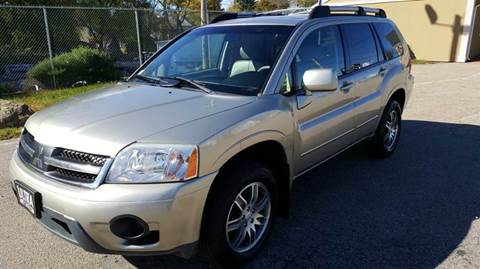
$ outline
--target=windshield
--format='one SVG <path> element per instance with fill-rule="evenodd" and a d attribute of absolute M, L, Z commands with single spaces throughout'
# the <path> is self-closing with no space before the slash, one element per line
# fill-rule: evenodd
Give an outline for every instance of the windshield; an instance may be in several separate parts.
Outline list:
<path fill-rule="evenodd" d="M 202 85 L 213 91 L 247 95 L 254 95 L 258 94 L 292 30 L 291 26 L 265 26 L 254 25 L 250 26 L 225 26 L 198 28 L 187 34 L 168 47 L 139 72 L 141 76 L 151 78 L 173 78 L 180 77 Z"/>

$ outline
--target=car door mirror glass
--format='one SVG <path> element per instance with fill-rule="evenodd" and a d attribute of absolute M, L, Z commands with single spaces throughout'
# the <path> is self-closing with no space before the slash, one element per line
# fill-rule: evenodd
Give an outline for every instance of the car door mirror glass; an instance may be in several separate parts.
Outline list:
<path fill-rule="evenodd" d="M 333 91 L 337 89 L 338 85 L 338 80 L 336 71 L 332 69 L 309 69 L 304 73 L 303 78 L 303 83 L 306 89 L 310 91 Z"/>

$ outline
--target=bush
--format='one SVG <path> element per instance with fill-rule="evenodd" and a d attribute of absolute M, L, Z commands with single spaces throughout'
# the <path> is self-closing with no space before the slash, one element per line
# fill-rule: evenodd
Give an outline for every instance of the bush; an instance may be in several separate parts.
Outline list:
<path fill-rule="evenodd" d="M 89 83 L 100 81 L 112 81 L 116 79 L 116 75 L 114 67 L 114 60 L 108 54 L 97 49 L 93 49 L 84 47 L 79 47 L 71 51 L 57 56 L 52 59 L 54 67 L 54 71 L 52 71 L 49 59 L 46 59 L 40 62 L 27 72 L 28 78 L 35 79 L 39 81 L 48 87 L 53 87 L 53 74 L 55 76 L 57 87 L 68 87 L 78 81 L 85 81 Z"/>
<path fill-rule="evenodd" d="M 6 83 L 0 83 L 0 96 L 11 93 L 15 91 L 15 83 L 13 82 L 8 82 Z"/>

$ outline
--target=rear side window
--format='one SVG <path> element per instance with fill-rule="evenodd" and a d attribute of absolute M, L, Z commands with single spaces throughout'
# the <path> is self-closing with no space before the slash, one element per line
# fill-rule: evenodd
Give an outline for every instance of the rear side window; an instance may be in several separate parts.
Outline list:
<path fill-rule="evenodd" d="M 378 57 L 375 39 L 371 30 L 370 26 L 367 24 L 346 24 L 341 26 L 342 31 L 345 43 L 347 55 L 349 56 L 349 59 L 347 68 L 347 72 L 352 72 L 369 66 L 378 62 Z"/>
<path fill-rule="evenodd" d="M 404 50 L 403 45 L 398 33 L 395 28 L 391 24 L 387 23 L 374 23 L 374 27 L 378 35 L 382 45 L 385 54 L 386 60 L 389 60 L 400 56 L 404 54 Z"/>

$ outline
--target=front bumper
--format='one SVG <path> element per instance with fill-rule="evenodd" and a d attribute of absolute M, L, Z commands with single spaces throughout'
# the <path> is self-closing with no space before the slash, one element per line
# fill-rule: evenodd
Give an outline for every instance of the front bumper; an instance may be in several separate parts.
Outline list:
<path fill-rule="evenodd" d="M 39 221 L 49 230 L 70 242 L 78 245 L 90 252 L 130 255 L 155 254 L 174 254 L 184 257 L 191 257 L 195 252 L 196 243 L 199 239 L 202 215 L 209 188 L 217 173 L 213 173 L 188 182 L 155 184 L 103 184 L 95 189 L 87 189 L 58 182 L 37 173 L 29 168 L 20 160 L 16 151 L 10 165 L 10 172 L 11 180 L 18 180 L 41 194 L 42 198 L 42 216 Z M 122 215 L 133 215 L 147 222 L 150 232 L 158 232 L 157 237 L 143 242 L 126 240 L 116 236 L 110 230 L 110 221 L 114 218 Z"/>

